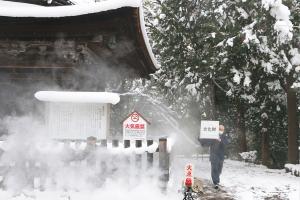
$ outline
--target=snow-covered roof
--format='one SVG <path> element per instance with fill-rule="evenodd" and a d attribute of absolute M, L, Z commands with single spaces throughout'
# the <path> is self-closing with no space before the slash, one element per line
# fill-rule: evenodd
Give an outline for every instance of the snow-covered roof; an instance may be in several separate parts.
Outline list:
<path fill-rule="evenodd" d="M 120 101 L 120 97 L 119 94 L 115 93 L 103 92 L 80 92 L 60 91 L 37 91 L 34 96 L 39 100 L 41 101 L 54 102 L 60 102 L 81 103 L 110 103 L 115 105 L 116 104 Z"/>
<path fill-rule="evenodd" d="M 0 16 L 17 17 L 27 17 L 50 18 L 65 17 L 72 16 L 76 16 L 95 13 L 107 11 L 116 9 L 124 7 L 141 7 L 143 1 L 139 0 L 111 0 L 105 1 L 97 2 L 93 4 L 85 4 L 75 5 L 61 6 L 49 7 L 39 6 L 31 4 L 11 2 L 0 1 Z M 13 10 L 12 8 L 13 5 Z"/>
<path fill-rule="evenodd" d="M 0 16 L 9 17 L 23 17 L 46 18 L 59 18 L 66 17 L 77 16 L 95 13 L 106 12 L 104 11 L 114 10 L 125 7 L 130 7 L 139 8 L 140 25 L 144 40 L 146 46 L 152 61 L 155 67 L 158 68 L 157 62 L 153 54 L 146 31 L 142 6 L 142 0 L 109 0 L 86 4 L 82 4 L 63 6 L 47 7 L 34 5 L 30 4 L 5 1 L 0 1 Z"/>
<path fill-rule="evenodd" d="M 3 9 L 9 9 L 19 7 L 19 8 L 23 8 L 23 9 L 27 7 L 27 8 L 38 7 L 42 7 L 38 5 L 24 3 L 16 2 L 6 1 L 0 0 L 0 7 L 1 11 Z"/>

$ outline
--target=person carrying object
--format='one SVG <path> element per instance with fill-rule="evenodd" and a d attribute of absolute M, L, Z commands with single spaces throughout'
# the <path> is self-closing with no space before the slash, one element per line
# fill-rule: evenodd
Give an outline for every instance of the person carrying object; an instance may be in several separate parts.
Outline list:
<path fill-rule="evenodd" d="M 210 146 L 210 152 L 211 172 L 211 176 L 214 186 L 215 184 L 215 189 L 218 189 L 220 180 L 220 176 L 222 172 L 223 165 L 224 159 L 225 150 L 226 146 L 229 142 L 228 137 L 224 132 L 225 128 L 223 125 L 219 125 L 219 132 L 220 138 L 213 141 Z"/>

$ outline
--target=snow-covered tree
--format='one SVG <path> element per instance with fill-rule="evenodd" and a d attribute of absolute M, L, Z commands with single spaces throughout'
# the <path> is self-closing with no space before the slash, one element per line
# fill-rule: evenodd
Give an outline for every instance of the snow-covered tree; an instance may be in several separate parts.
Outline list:
<path fill-rule="evenodd" d="M 281 107 L 287 103 L 288 107 L 289 147 L 289 161 L 295 163 L 298 159 L 296 147 L 297 143 L 298 128 L 297 127 L 296 98 L 295 91 L 292 87 L 295 82 L 299 79 L 297 59 L 299 43 L 297 37 L 293 37 L 296 32 L 293 28 L 293 23 L 299 23 L 299 12 L 292 12 L 292 17 L 288 7 L 280 1 L 265 1 L 263 0 L 259 2 L 245 1 L 236 1 L 228 6 L 228 13 L 233 16 L 237 16 L 230 23 L 234 26 L 232 38 L 227 39 L 225 38 L 222 44 L 224 51 L 220 52 L 220 56 L 223 58 L 222 63 L 231 68 L 232 78 L 227 81 L 228 90 L 227 94 L 237 100 L 238 111 L 241 111 L 241 102 L 248 101 L 252 107 L 256 105 L 261 112 L 259 115 L 264 116 L 260 120 L 259 126 L 262 137 L 262 157 L 265 165 L 270 158 L 269 147 L 269 135 L 274 133 L 272 125 L 274 121 L 280 121 L 275 113 L 272 114 L 267 106 L 274 106 L 279 113 Z M 299 3 L 290 0 L 289 5 L 294 11 L 299 9 Z M 281 135 L 276 135 L 275 138 Z M 279 119 L 285 119 L 284 117 Z"/>
<path fill-rule="evenodd" d="M 196 116 L 199 120 L 209 110 L 215 113 L 210 105 L 214 105 L 214 101 L 220 97 L 231 103 L 235 112 L 236 125 L 239 135 L 240 151 L 246 150 L 246 126 L 259 128 L 252 129 L 253 133 L 259 132 L 258 138 L 261 143 L 263 163 L 267 165 L 272 155 L 270 144 L 275 144 L 280 135 L 285 135 L 286 129 L 281 133 L 276 130 L 277 124 L 284 124 L 287 115 L 285 106 L 288 105 L 289 115 L 289 130 L 293 130 L 289 137 L 289 141 L 293 138 L 292 147 L 296 145 L 297 131 L 295 127 L 296 97 L 292 95 L 292 101 L 287 101 L 295 91 L 292 87 L 298 79 L 298 70 L 299 39 L 294 35 L 298 33 L 294 27 L 299 23 L 299 3 L 295 1 L 283 2 L 279 0 L 246 1 L 242 0 L 228 1 L 205 1 L 157 0 L 149 9 L 148 16 L 153 44 L 162 67 L 153 77 L 156 85 L 165 95 L 164 97 L 173 108 L 181 113 L 182 117 L 190 117 L 197 109 Z M 220 96 L 216 90 L 227 94 Z M 286 5 L 294 9 L 290 11 Z M 208 118 L 215 118 L 213 114 Z"/>

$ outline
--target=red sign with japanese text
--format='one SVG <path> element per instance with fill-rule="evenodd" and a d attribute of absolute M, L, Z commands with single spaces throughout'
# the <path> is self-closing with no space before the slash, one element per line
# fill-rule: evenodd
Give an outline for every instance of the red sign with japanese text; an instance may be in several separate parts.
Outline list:
<path fill-rule="evenodd" d="M 144 140 L 146 139 L 147 131 L 147 122 L 143 118 L 138 112 L 132 112 L 129 117 L 123 121 L 123 140 Z"/>

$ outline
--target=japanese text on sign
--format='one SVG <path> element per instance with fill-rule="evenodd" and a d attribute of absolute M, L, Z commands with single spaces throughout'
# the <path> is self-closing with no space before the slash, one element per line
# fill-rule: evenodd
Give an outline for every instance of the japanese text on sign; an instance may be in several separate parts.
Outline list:
<path fill-rule="evenodd" d="M 189 164 L 185 166 L 185 176 L 188 177 L 193 177 L 193 165 L 191 164 Z"/>
<path fill-rule="evenodd" d="M 126 123 L 125 128 L 136 129 L 145 129 L 145 124 L 127 124 Z"/>
<path fill-rule="evenodd" d="M 190 187 L 193 183 L 193 165 L 191 164 L 187 164 L 185 167 L 185 181 L 186 185 L 188 182 L 190 185 Z"/>

